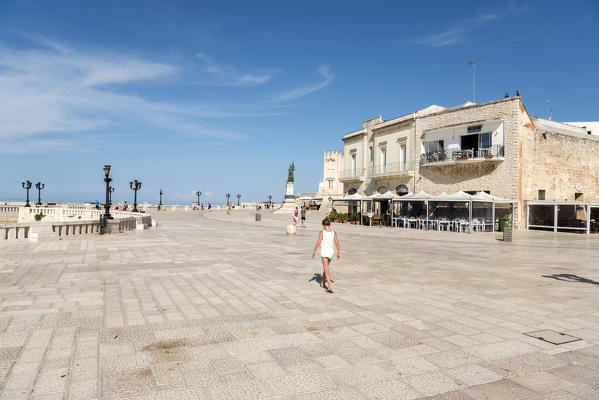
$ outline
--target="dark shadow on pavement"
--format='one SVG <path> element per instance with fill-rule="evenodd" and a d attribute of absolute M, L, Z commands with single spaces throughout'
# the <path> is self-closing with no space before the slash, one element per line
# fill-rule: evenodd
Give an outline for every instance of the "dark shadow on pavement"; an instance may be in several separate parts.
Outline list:
<path fill-rule="evenodd" d="M 316 273 L 316 274 L 312 275 L 314 276 L 307 282 L 315 281 L 320 284 L 321 284 L 323 278 L 321 274 Z"/>
<path fill-rule="evenodd" d="M 317 273 L 315 273 L 312 278 L 308 280 L 308 282 L 315 281 L 320 284 L 323 282 L 323 278 L 321 274 Z M 335 282 L 332 278 L 331 281 L 333 283 Z"/>
<path fill-rule="evenodd" d="M 589 283 L 590 284 L 599 285 L 599 282 L 586 278 L 581 277 L 574 274 L 554 274 L 552 275 L 542 275 L 542 277 L 547 278 L 564 281 L 571 282 Z"/>

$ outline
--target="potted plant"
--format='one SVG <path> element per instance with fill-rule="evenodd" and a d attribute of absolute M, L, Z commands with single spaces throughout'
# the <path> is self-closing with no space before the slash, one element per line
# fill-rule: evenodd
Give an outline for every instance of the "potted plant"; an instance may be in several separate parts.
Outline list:
<path fill-rule="evenodd" d="M 485 158 L 490 159 L 491 159 L 495 156 L 494 155 L 489 153 L 485 155 Z"/>
<path fill-rule="evenodd" d="M 338 213 L 334 210 L 330 212 L 329 216 L 328 216 L 331 221 L 335 221 L 335 223 L 338 219 Z"/>
<path fill-rule="evenodd" d="M 348 218 L 348 214 L 346 213 L 342 213 L 340 216 L 342 223 L 347 223 Z"/>

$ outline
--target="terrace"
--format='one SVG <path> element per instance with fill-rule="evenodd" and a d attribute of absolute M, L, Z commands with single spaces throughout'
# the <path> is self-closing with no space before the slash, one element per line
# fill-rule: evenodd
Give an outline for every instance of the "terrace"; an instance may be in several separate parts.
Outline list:
<path fill-rule="evenodd" d="M 400 176 L 409 174 L 413 171 L 409 171 L 406 162 L 400 162 L 398 163 L 391 163 L 371 166 L 369 169 L 369 176 L 374 177 L 383 177 Z"/>
<path fill-rule="evenodd" d="M 339 180 L 342 181 L 361 180 L 362 178 L 362 168 L 357 167 L 355 168 L 347 169 L 339 172 Z"/>
<path fill-rule="evenodd" d="M 494 145 L 489 147 L 469 148 L 457 148 L 446 150 L 442 149 L 437 151 L 425 152 L 421 154 L 421 165 L 427 165 L 434 164 L 439 165 L 452 164 L 458 162 L 465 162 L 469 163 L 476 162 L 500 162 L 504 160 L 504 145 Z"/>

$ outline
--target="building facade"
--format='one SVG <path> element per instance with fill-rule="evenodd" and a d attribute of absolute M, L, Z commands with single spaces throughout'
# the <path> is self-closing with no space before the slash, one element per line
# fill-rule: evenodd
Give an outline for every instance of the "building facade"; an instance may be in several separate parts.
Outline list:
<path fill-rule="evenodd" d="M 393 190 L 400 195 L 421 190 L 434 195 L 462 191 L 472 193 L 482 191 L 501 197 L 516 201 L 515 223 L 522 227 L 525 216 L 524 203 L 529 200 L 584 201 L 599 201 L 599 137 L 588 133 L 589 122 L 579 126 L 529 116 L 520 97 L 510 97 L 480 104 L 468 103 L 455 107 L 446 108 L 434 105 L 411 114 L 385 121 L 379 116 L 364 122 L 361 130 L 348 133 L 344 137 L 345 169 L 341 174 L 345 194 L 357 193 L 366 195 Z"/>
<path fill-rule="evenodd" d="M 323 158 L 323 174 L 322 189 L 319 191 L 323 197 L 338 197 L 343 195 L 343 186 L 339 179 L 341 171 L 344 171 L 344 155 L 342 152 L 334 151 L 325 151 Z"/>

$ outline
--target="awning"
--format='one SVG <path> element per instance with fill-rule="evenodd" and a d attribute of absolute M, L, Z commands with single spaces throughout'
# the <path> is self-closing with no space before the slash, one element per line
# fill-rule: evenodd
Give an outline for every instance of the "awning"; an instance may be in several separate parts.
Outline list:
<path fill-rule="evenodd" d="M 419 192 L 414 194 L 410 194 L 403 196 L 399 197 L 398 195 L 397 199 L 404 200 L 427 200 L 432 198 L 435 197 L 423 191 Z"/>
<path fill-rule="evenodd" d="M 369 200 L 369 198 L 364 196 L 357 193 L 354 194 L 345 196 L 341 198 L 335 199 L 332 200 L 334 201 L 352 201 Z"/>

